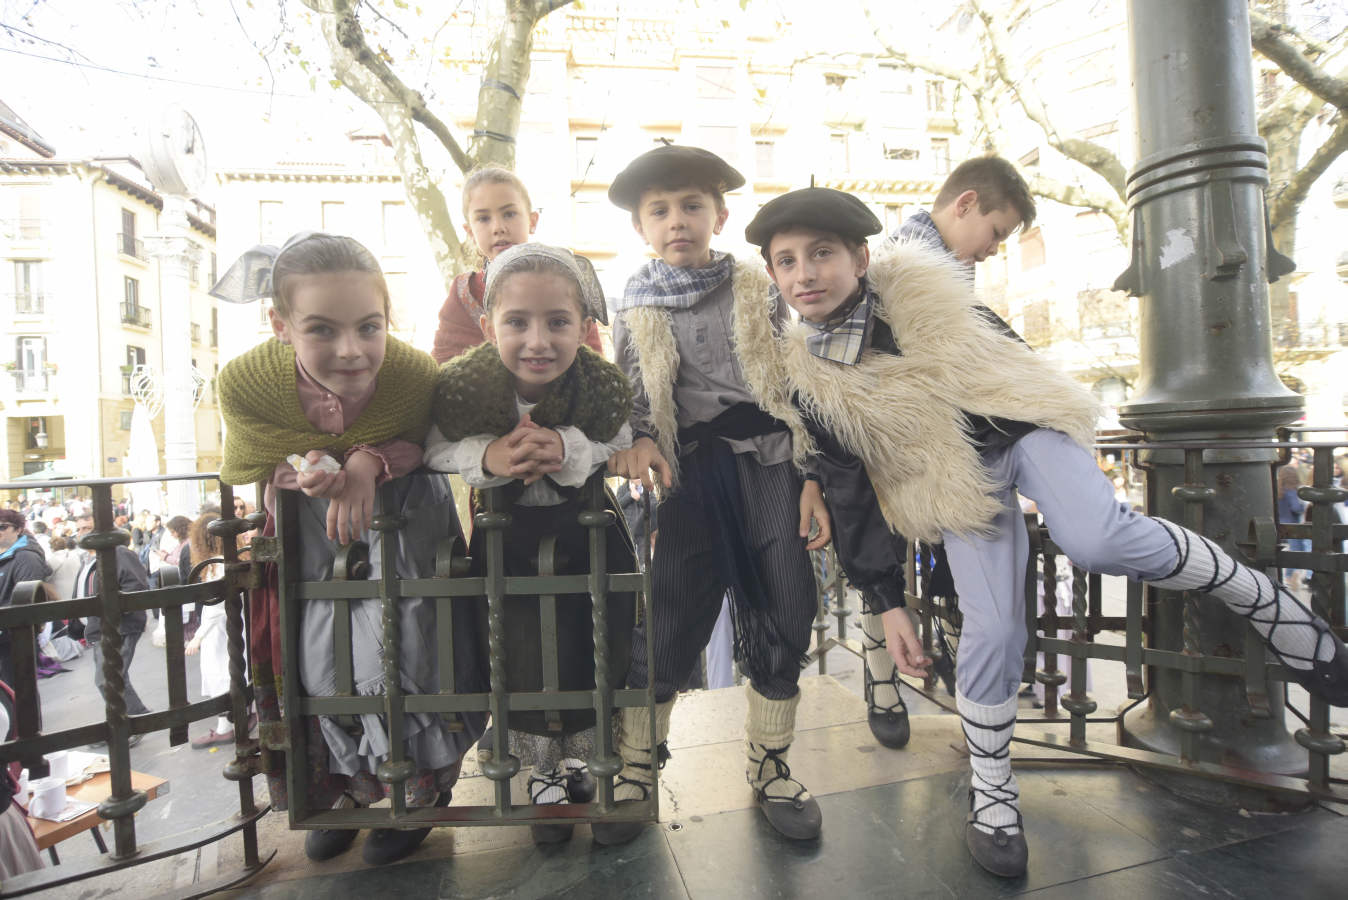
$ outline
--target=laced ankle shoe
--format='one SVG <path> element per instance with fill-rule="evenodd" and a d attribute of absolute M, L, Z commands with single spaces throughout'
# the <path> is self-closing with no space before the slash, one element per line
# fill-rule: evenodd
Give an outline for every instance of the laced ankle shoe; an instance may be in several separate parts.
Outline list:
<path fill-rule="evenodd" d="M 822 813 L 817 802 L 803 785 L 793 777 L 786 758 L 789 746 L 772 749 L 749 742 L 749 780 L 761 810 L 774 829 L 784 836 L 794 840 L 810 840 L 818 837 L 822 827 Z"/>
<path fill-rule="evenodd" d="M 358 829 L 314 829 L 307 832 L 305 839 L 305 854 L 312 861 L 325 861 L 343 853 L 352 845 L 359 831 Z M 335 805 L 336 809 L 350 808 L 357 805 L 350 795 L 344 794 Z"/>
<path fill-rule="evenodd" d="M 527 785 L 532 805 L 557 805 L 569 803 L 567 792 L 567 778 L 559 769 L 548 772 L 535 772 L 528 780 Z M 574 824 L 543 824 L 530 826 L 533 842 L 538 845 L 566 842 L 573 836 Z"/>
<path fill-rule="evenodd" d="M 670 756 L 666 742 L 674 699 L 655 705 L 655 735 L 657 747 L 653 754 L 650 742 L 651 716 L 647 707 L 627 707 L 622 710 L 618 750 L 623 762 L 623 768 L 615 778 L 613 794 L 615 805 L 649 800 L 654 786 L 654 767 L 662 768 Z M 596 843 L 607 846 L 624 844 L 634 839 L 646 827 L 644 822 L 599 822 L 591 824 L 592 836 Z"/>
<path fill-rule="evenodd" d="M 749 700 L 746 730 L 747 780 L 753 789 L 761 810 L 773 828 L 786 837 L 797 840 L 809 840 L 819 837 L 822 825 L 822 813 L 817 803 L 801 782 L 794 778 L 786 758 L 794 735 L 794 717 L 800 694 L 785 700 L 766 699 L 750 685 L 745 689 Z"/>
<path fill-rule="evenodd" d="M 596 784 L 587 767 L 583 765 L 577 766 L 568 765 L 565 777 L 568 797 L 571 803 L 588 803 L 594 800 L 596 793 Z"/>
<path fill-rule="evenodd" d="M 867 613 L 861 617 L 863 652 L 864 693 L 868 708 L 868 724 L 873 735 L 880 744 L 891 749 L 899 749 L 906 745 L 910 737 L 910 727 L 907 709 L 900 694 L 898 670 L 887 651 L 881 619 L 878 615 Z"/>
<path fill-rule="evenodd" d="M 406 830 L 381 828 L 372 830 L 363 845 L 362 858 L 368 865 L 383 865 L 398 861 L 414 852 L 430 833 L 431 827 Z M 435 806 L 448 806 L 452 795 L 447 791 L 439 794 L 434 802 Z"/>
<path fill-rule="evenodd" d="M 1015 724 L 1017 699 L 1014 695 L 1005 702 L 995 705 L 977 704 L 957 693 L 957 703 L 973 770 L 969 795 L 970 807 L 965 830 L 966 844 L 975 861 L 986 870 L 1001 877 L 1013 878 L 1025 874 L 1028 860 L 1028 851 L 1019 804 L 1018 784 L 1011 770 L 1009 745 Z"/>
<path fill-rule="evenodd" d="M 982 825 L 978 817 L 979 812 L 987 809 L 989 805 L 1005 802 L 972 787 L 969 792 L 970 811 L 965 830 L 966 844 L 975 861 L 987 871 L 1000 877 L 1011 878 L 1024 876 L 1028 861 L 1028 847 L 1024 836 L 1023 823 L 1020 813 L 1016 808 L 1016 825 L 1007 827 Z"/>

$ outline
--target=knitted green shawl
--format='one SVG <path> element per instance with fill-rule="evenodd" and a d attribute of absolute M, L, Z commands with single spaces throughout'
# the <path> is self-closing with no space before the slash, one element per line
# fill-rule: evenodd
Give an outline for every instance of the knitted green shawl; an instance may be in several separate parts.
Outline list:
<path fill-rule="evenodd" d="M 501 360 L 495 344 L 483 343 L 442 365 L 435 386 L 430 418 L 449 442 L 480 434 L 503 435 L 513 430 L 519 420 L 514 377 Z M 561 377 L 552 382 L 530 414 L 533 421 L 544 427 L 574 426 L 580 428 L 591 441 L 611 441 L 631 415 L 632 387 L 619 368 L 586 346 L 581 346 L 574 362 Z"/>
<path fill-rule="evenodd" d="M 232 486 L 268 479 L 277 464 L 293 453 L 303 454 L 318 448 L 340 458 L 352 447 L 400 438 L 422 444 L 428 429 L 430 401 L 437 368 L 429 355 L 389 336 L 383 365 L 379 369 L 375 394 L 363 412 L 346 432 L 336 436 L 318 431 L 308 420 L 298 400 L 296 359 L 293 347 L 273 338 L 230 361 L 218 374 L 217 383 L 220 403 L 227 428 L 221 479 Z"/>

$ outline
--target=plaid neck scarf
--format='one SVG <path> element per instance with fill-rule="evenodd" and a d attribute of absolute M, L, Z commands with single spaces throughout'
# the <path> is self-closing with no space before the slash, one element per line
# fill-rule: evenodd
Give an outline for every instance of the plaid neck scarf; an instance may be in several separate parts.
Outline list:
<path fill-rule="evenodd" d="M 810 330 L 805 339 L 806 350 L 814 356 L 847 365 L 855 365 L 866 346 L 876 295 L 867 282 L 863 279 L 857 298 L 836 312 L 834 316 L 822 323 L 814 323 L 802 318 L 802 322 Z"/>
<path fill-rule="evenodd" d="M 629 279 L 623 296 L 616 306 L 619 312 L 638 307 L 663 307 L 677 309 L 688 309 L 730 276 L 733 262 L 730 254 L 712 252 L 712 265 L 700 268 L 673 267 L 661 259 L 650 260 Z"/>

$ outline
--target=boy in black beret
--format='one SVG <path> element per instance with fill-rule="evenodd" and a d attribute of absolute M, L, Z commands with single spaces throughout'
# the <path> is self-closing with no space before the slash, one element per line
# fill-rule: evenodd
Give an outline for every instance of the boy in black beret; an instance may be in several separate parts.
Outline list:
<path fill-rule="evenodd" d="M 731 593 L 736 655 L 748 677 L 747 778 L 769 823 L 788 838 L 811 839 L 821 832 L 820 807 L 786 764 L 799 700 L 797 681 L 809 645 L 817 595 L 807 552 L 829 541 L 829 522 L 817 481 L 801 481 L 811 443 L 790 398 L 770 391 L 754 361 L 744 359 L 738 348 L 784 322 L 788 310 L 770 296 L 770 283 L 757 261 L 745 264 L 709 247 L 728 217 L 723 194 L 744 184 L 743 177 L 715 154 L 695 147 L 663 146 L 638 157 L 612 182 L 609 199 L 631 214 L 633 226 L 658 255 L 633 275 L 618 306 L 613 332 L 616 362 L 634 382 L 633 447 L 610 458 L 609 471 L 651 486 L 653 470 L 664 493 L 659 507 L 660 535 L 652 563 L 653 617 L 634 637 L 629 686 L 644 687 L 653 679 L 656 702 L 656 745 L 665 742 L 674 699 L 708 641 L 727 590 Z M 648 797 L 656 756 L 647 709 L 625 708 L 619 748 L 624 764 L 614 795 L 619 803 Z M 632 839 L 641 825 L 595 824 L 594 839 L 607 845 Z M 812 520 L 820 526 L 815 539 L 808 539 Z"/>
<path fill-rule="evenodd" d="M 997 329 L 976 311 L 968 280 L 948 253 L 914 242 L 899 242 L 871 259 L 864 240 L 872 227 L 859 200 L 841 192 L 808 189 L 781 196 L 764 206 L 745 234 L 764 249 L 773 283 L 803 321 L 740 353 L 777 360 L 770 381 L 792 392 L 815 434 L 825 433 L 864 464 L 890 528 L 909 537 L 946 543 L 963 617 L 956 678 L 957 700 L 973 769 L 966 840 L 974 859 L 994 874 L 1011 877 L 1024 873 L 1028 855 L 1009 752 L 1027 636 L 1023 577 L 1029 547 L 1014 492 L 1033 498 L 1065 555 L 1090 572 L 1125 575 L 1171 591 L 1202 590 L 1248 620 L 1299 683 L 1334 705 L 1348 705 L 1348 651 L 1327 624 L 1264 574 L 1239 563 L 1213 542 L 1166 520 L 1144 516 L 1119 503 L 1091 453 L 1097 407 L 1091 395 L 1047 361 Z M 905 674 L 922 675 L 927 665 L 907 615 L 895 608 L 881 614 L 890 653 Z M 1010 424 L 1014 438 L 989 447 L 978 444 L 979 423 L 992 419 Z"/>

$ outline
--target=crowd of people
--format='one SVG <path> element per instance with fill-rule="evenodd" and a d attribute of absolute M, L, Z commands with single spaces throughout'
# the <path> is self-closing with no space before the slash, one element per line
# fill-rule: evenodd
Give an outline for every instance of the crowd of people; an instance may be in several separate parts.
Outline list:
<path fill-rule="evenodd" d="M 611 724 L 571 710 L 558 720 L 519 711 L 490 735 L 484 714 L 408 713 L 398 729 L 414 771 L 405 784 L 409 806 L 448 805 L 466 753 L 516 755 L 529 770 L 529 800 L 539 806 L 584 801 L 594 789 L 584 767 L 599 728 L 617 727 L 617 805 L 649 799 L 678 695 L 727 610 L 735 658 L 746 678 L 745 777 L 768 823 L 787 839 L 810 841 L 822 833 L 822 810 L 790 765 L 801 674 L 817 604 L 809 552 L 832 542 L 849 582 L 864 598 L 866 704 L 877 741 L 902 749 L 910 730 L 899 677 L 929 670 L 904 600 L 904 538 L 943 544 L 964 620 L 954 680 L 971 766 L 965 838 L 974 861 L 1001 877 L 1023 875 L 1029 855 L 1010 753 L 1026 639 L 1024 577 L 1028 546 L 1015 492 L 1034 501 L 1069 558 L 1092 572 L 1126 575 L 1172 591 L 1204 591 L 1247 619 L 1299 683 L 1335 704 L 1348 705 L 1348 651 L 1327 624 L 1267 574 L 1243 566 L 1210 540 L 1121 503 L 1091 452 L 1097 401 L 973 299 L 972 268 L 1036 215 L 1024 178 L 997 156 L 957 166 L 932 206 L 871 247 L 882 226 L 865 203 L 845 193 L 811 186 L 766 203 L 744 230 L 762 259 L 737 259 L 711 247 L 728 222 L 725 194 L 745 184 L 742 175 L 713 152 L 665 145 L 635 158 L 614 180 L 608 195 L 654 254 L 629 280 L 613 314 L 613 359 L 604 358 L 597 328 L 610 313 L 592 268 L 581 256 L 530 239 L 539 218 L 519 177 L 496 167 L 472 173 L 463 187 L 464 229 L 483 266 L 456 279 L 441 311 L 433 357 L 390 336 L 390 292 L 374 256 L 351 237 L 304 231 L 277 247 L 254 247 L 226 273 L 212 293 L 233 301 L 267 298 L 274 337 L 223 367 L 217 384 L 227 430 L 221 479 L 235 485 L 265 481 L 266 534 L 275 534 L 278 491 L 296 491 L 300 579 L 325 581 L 343 544 L 369 540 L 373 573 L 389 551 L 400 579 L 430 577 L 441 540 L 462 534 L 446 473 L 457 473 L 472 489 L 502 488 L 511 513 L 505 533 L 505 575 L 537 575 L 540 537 L 556 535 L 559 573 L 589 571 L 589 535 L 575 523 L 591 480 L 619 475 L 631 500 L 651 492 L 659 517 L 642 525 L 651 541 L 652 619 L 638 623 L 632 594 L 609 594 L 607 652 L 613 684 L 654 689 L 655 707 L 622 707 Z M 389 753 L 390 723 L 372 712 L 351 721 L 325 715 L 312 718 L 305 799 L 311 808 L 367 805 L 385 799 L 391 786 L 374 775 Z M 295 665 L 304 695 L 382 694 L 386 675 L 379 599 L 351 601 L 351 667 L 335 659 L 332 604 L 303 604 Z M 435 599 L 410 597 L 400 601 L 398 676 L 404 693 L 437 693 L 452 675 L 439 669 Z M 277 720 L 283 703 L 275 581 L 250 593 L 250 661 L 258 715 Z M 595 639 L 588 594 L 556 597 L 556 669 L 563 691 L 593 688 Z M 508 689 L 542 690 L 538 598 L 508 597 Z M 453 686 L 464 693 L 489 690 L 483 606 L 453 606 Z M 387 863 L 413 852 L 429 830 L 374 829 L 363 844 L 367 862 Z M 603 537 L 610 572 L 634 571 L 641 554 L 612 495 L 613 517 Z M 133 535 L 142 551 L 167 562 L 182 526 L 139 517 Z M 305 852 L 317 861 L 346 851 L 355 830 L 309 830 Z M 638 821 L 594 823 L 595 842 L 621 845 L 642 831 Z M 391 542 L 370 540 L 373 517 L 393 512 L 403 524 Z M 536 825 L 538 844 L 571 839 L 572 825 Z M 274 759 L 267 770 L 274 807 L 290 802 Z M 484 571 L 484 533 L 468 537 L 475 575 Z M 204 651 L 212 631 L 204 620 L 189 646 Z"/>

